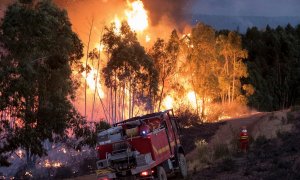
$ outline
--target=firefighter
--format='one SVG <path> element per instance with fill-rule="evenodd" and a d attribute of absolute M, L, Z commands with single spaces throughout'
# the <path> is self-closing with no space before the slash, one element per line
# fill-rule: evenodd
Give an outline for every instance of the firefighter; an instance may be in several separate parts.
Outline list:
<path fill-rule="evenodd" d="M 249 139 L 248 132 L 246 126 L 244 126 L 241 128 L 240 137 L 240 147 L 241 151 L 246 153 L 248 151 L 249 145 Z"/>

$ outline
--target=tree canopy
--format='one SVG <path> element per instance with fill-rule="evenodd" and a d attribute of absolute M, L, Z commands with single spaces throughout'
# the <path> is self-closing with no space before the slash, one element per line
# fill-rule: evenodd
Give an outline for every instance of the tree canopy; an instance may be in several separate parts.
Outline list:
<path fill-rule="evenodd" d="M 128 117 L 134 116 L 134 109 L 136 105 L 145 104 L 145 109 L 151 109 L 153 105 L 153 96 L 155 96 L 158 88 L 158 73 L 154 66 L 153 60 L 148 55 L 138 41 L 135 33 L 130 28 L 127 22 L 123 22 L 119 32 L 116 32 L 116 28 L 113 23 L 110 27 L 105 27 L 105 32 L 103 36 L 103 40 L 108 56 L 108 61 L 106 65 L 103 69 L 103 73 L 105 81 L 105 85 L 111 89 L 111 94 L 110 92 L 112 102 L 112 118 L 115 122 L 117 115 L 117 109 L 124 109 L 118 114 L 122 114 L 121 117 L 124 117 L 124 110 L 126 105 L 128 112 Z"/>
<path fill-rule="evenodd" d="M 257 109 L 267 111 L 283 109 L 299 103 L 300 73 L 300 54 L 299 50 L 300 46 L 300 27 L 299 25 L 295 28 L 288 24 L 285 28 L 279 26 L 274 29 L 267 26 L 265 30 L 259 30 L 255 27 L 249 29 L 243 37 L 243 46 L 249 50 L 249 57 L 246 62 L 249 70 L 249 78 L 246 80 L 253 85 L 255 89 L 255 93 L 249 99 L 249 105 Z"/>

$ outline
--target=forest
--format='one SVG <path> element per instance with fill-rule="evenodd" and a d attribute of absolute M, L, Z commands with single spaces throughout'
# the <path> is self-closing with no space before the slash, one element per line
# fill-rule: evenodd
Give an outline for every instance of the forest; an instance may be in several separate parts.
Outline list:
<path fill-rule="evenodd" d="M 139 41 L 136 34 L 130 27 L 128 23 L 124 21 L 119 28 L 113 23 L 104 27 L 103 36 L 99 38 L 103 49 L 89 49 L 85 59 L 83 44 L 78 35 L 74 32 L 66 11 L 59 8 L 49 1 L 42 1 L 36 4 L 29 1 L 21 1 L 8 7 L 0 26 L 0 166 L 9 166 L 9 155 L 14 151 L 20 148 L 26 150 L 26 163 L 34 164 L 37 158 L 48 154 L 44 146 L 45 140 L 52 143 L 67 142 L 71 137 L 77 140 L 71 146 L 78 150 L 86 144 L 96 146 L 95 138 L 97 130 L 106 127 L 110 124 L 139 114 L 160 111 L 170 107 L 181 113 L 186 109 L 199 116 L 199 122 L 216 121 L 225 116 L 226 112 L 211 116 L 218 109 L 223 109 L 232 104 L 249 107 L 258 111 L 271 111 L 285 109 L 300 103 L 300 24 L 296 27 L 289 25 L 283 27 L 259 29 L 255 27 L 249 28 L 245 34 L 234 31 L 223 30 L 217 31 L 211 26 L 201 23 L 194 26 L 188 34 L 183 34 L 175 30 L 171 32 L 168 39 L 158 38 L 150 48 L 146 49 Z M 73 104 L 78 88 L 82 87 L 81 74 L 90 72 L 94 67 L 98 67 L 95 78 L 95 94 L 98 94 L 97 84 L 105 85 L 108 99 L 108 103 L 103 103 L 102 98 L 97 97 L 101 102 L 104 114 L 103 119 L 107 123 L 99 122 L 92 129 L 88 124 L 84 115 L 79 113 Z M 104 67 L 99 69 L 99 63 Z"/>

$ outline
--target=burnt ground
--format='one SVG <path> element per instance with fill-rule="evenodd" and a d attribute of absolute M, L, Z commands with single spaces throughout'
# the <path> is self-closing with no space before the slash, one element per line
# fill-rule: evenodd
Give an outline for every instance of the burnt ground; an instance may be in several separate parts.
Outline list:
<path fill-rule="evenodd" d="M 234 153 L 230 156 L 217 161 L 209 166 L 196 172 L 191 172 L 189 179 L 249 179 L 287 179 L 300 179 L 300 111 L 288 113 L 287 121 L 295 126 L 294 130 L 290 132 L 285 132 L 277 133 L 277 138 L 268 139 L 263 136 L 258 137 L 250 146 L 248 153 L 244 153 L 238 152 Z M 253 121 L 252 125 L 255 125 L 256 121 Z"/>
<path fill-rule="evenodd" d="M 225 124 L 227 122 L 218 122 L 216 123 L 206 123 L 200 124 L 196 123 L 191 126 L 192 127 L 186 128 L 181 128 L 180 132 L 181 136 L 181 142 L 186 154 L 190 153 L 192 151 L 196 148 L 195 142 L 198 140 L 203 139 L 207 142 L 213 137 L 220 126 Z"/>

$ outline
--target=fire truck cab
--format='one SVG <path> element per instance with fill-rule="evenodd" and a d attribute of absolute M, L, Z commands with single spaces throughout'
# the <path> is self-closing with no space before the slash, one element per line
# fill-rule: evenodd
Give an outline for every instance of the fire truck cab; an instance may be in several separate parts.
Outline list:
<path fill-rule="evenodd" d="M 97 151 L 99 159 L 97 162 L 97 171 L 96 171 L 98 180 L 111 179 L 120 179 L 130 177 L 134 179 L 156 179 L 163 180 L 167 179 L 167 174 L 174 172 L 180 174 L 182 178 L 187 178 L 187 166 L 184 151 L 180 141 L 178 130 L 178 124 L 172 110 L 167 110 L 165 111 L 146 115 L 132 118 L 115 124 L 110 129 L 103 131 L 98 134 L 98 140 Z"/>

